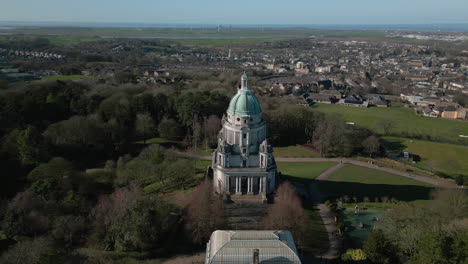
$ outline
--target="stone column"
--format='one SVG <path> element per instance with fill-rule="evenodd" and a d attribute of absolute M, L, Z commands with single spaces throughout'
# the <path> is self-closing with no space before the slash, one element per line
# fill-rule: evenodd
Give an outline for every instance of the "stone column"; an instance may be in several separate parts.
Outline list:
<path fill-rule="evenodd" d="M 248 194 L 251 195 L 253 194 L 253 177 L 248 177 Z"/>
<path fill-rule="evenodd" d="M 268 186 L 266 184 L 266 177 L 262 177 L 262 182 L 263 192 L 266 193 L 268 192 Z"/>
<path fill-rule="evenodd" d="M 235 177 L 236 187 L 235 193 L 238 194 L 239 192 L 239 177 Z"/>
<path fill-rule="evenodd" d="M 259 180 L 259 193 L 260 193 L 264 192 L 262 190 L 262 185 L 263 177 L 260 177 Z"/>
<path fill-rule="evenodd" d="M 224 181 L 225 187 L 225 192 L 228 193 L 229 193 L 230 183 L 230 178 L 229 176 L 225 176 L 225 183 Z"/>

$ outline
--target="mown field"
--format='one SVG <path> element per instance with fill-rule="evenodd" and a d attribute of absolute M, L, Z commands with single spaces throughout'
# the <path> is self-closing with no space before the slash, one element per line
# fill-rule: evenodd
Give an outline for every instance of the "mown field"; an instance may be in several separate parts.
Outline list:
<path fill-rule="evenodd" d="M 57 75 L 55 76 L 47 76 L 43 77 L 43 79 L 48 80 L 59 80 L 63 81 L 70 80 L 74 80 L 81 79 L 90 78 L 90 76 L 80 75 Z"/>
<path fill-rule="evenodd" d="M 310 181 L 318 177 L 322 172 L 337 164 L 334 162 L 277 162 L 278 170 L 283 176 L 289 180 L 294 181 L 299 181 L 301 182 Z"/>
<path fill-rule="evenodd" d="M 40 36 L 49 39 L 52 44 L 59 45 L 74 45 L 83 42 L 88 42 L 116 38 L 160 39 L 183 45 L 192 45 L 209 47 L 213 47 L 229 45 L 245 45 L 284 40 L 302 38 L 307 38 L 311 36 L 317 36 L 335 38 L 355 38 L 378 41 L 386 39 L 384 33 L 379 31 L 339 30 L 323 30 L 307 28 L 271 28 L 267 27 L 249 28 L 222 28 L 219 32 L 215 26 L 199 28 L 197 27 L 191 28 L 187 27 L 183 28 L 169 27 L 164 28 L 148 27 L 57 27 L 48 26 L 50 27 L 20 27 L 12 29 L 0 29 L 0 34 L 7 34 L 1 38 L 29 38 Z"/>
<path fill-rule="evenodd" d="M 417 166 L 422 167 L 430 171 L 442 172 L 451 176 L 459 174 L 468 175 L 468 147 L 461 145 L 441 143 L 394 137 L 384 137 L 383 139 L 395 152 L 408 151 L 419 156 L 421 160 L 416 163 Z"/>
<path fill-rule="evenodd" d="M 348 198 L 356 197 L 360 203 L 366 199 L 372 202 L 380 202 L 388 200 L 403 201 L 409 201 L 426 200 L 430 198 L 430 193 L 434 188 L 434 186 L 401 176 L 354 165 L 345 165 L 344 167 L 336 171 L 328 177 L 327 181 L 320 182 L 319 187 L 321 191 L 330 194 L 330 196 L 339 197 L 347 196 Z"/>
<path fill-rule="evenodd" d="M 390 134 L 400 136 L 429 136 L 431 140 L 459 143 L 464 143 L 465 139 L 460 138 L 459 135 L 468 135 L 468 122 L 424 117 L 417 116 L 412 109 L 400 107 L 378 108 L 377 107 L 365 108 L 348 107 L 338 105 L 318 104 L 312 107 L 320 112 L 342 114 L 346 121 L 353 122 L 357 125 L 366 127 L 378 133 L 384 133 L 380 122 L 383 120 L 392 120 L 395 126 L 390 130 Z"/>
<path fill-rule="evenodd" d="M 286 147 L 274 147 L 273 149 L 275 157 L 321 157 L 320 154 L 315 151 L 311 149 L 299 146 L 288 146 Z"/>

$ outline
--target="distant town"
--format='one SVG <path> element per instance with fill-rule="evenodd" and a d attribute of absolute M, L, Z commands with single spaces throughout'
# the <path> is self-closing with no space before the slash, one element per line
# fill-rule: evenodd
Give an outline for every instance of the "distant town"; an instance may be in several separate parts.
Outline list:
<path fill-rule="evenodd" d="M 221 25 L 190 27 L 108 27 L 40 25 L 31 26 L 14 24 L 0 27 L 0 218 L 0 263 L 73 263 L 82 264 L 165 263 L 209 264 L 244 263 L 334 263 L 338 264 L 465 263 L 468 258 L 468 195 L 468 33 L 464 31 L 382 29 L 366 30 Z"/>

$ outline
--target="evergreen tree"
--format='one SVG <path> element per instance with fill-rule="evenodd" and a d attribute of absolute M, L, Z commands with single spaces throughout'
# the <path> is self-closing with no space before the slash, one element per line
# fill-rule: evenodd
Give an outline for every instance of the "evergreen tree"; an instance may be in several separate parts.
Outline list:
<path fill-rule="evenodd" d="M 395 256 L 395 249 L 392 243 L 388 240 L 386 238 L 382 230 L 378 229 L 373 231 L 369 237 L 364 244 L 363 249 L 368 260 L 369 260 L 373 263 L 378 264 L 394 264 L 398 262 Z"/>

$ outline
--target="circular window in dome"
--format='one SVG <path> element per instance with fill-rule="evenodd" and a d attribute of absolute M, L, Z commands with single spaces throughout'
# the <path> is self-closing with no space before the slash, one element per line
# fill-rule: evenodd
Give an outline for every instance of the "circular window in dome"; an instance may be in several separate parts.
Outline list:
<path fill-rule="evenodd" d="M 237 121 L 240 121 L 240 118 L 237 118 Z"/>

